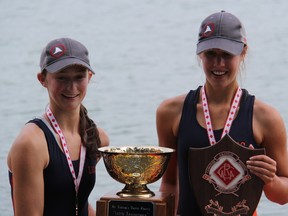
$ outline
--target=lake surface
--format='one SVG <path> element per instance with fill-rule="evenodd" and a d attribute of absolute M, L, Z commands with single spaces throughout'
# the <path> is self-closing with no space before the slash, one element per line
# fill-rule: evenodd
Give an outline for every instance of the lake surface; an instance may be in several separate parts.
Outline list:
<path fill-rule="evenodd" d="M 26 121 L 43 113 L 48 101 L 46 90 L 40 85 L 36 78 L 41 50 L 52 39 L 66 36 L 79 40 L 89 48 L 92 67 L 97 72 L 89 86 L 89 92 L 84 102 L 91 116 L 110 136 L 111 144 L 116 146 L 133 145 L 158 145 L 155 124 L 155 110 L 163 99 L 185 93 L 204 83 L 204 76 L 196 57 L 195 52 L 198 29 L 201 21 L 210 14 L 224 9 L 237 15 L 245 25 L 250 49 L 246 63 L 246 72 L 242 74 L 241 85 L 262 100 L 276 107 L 284 118 L 285 124 L 288 124 L 288 97 L 286 93 L 288 77 L 286 66 L 288 59 L 288 39 L 287 11 L 288 5 L 287 0 L 243 0 L 239 1 L 225 0 L 214 1 L 208 0 L 195 1 L 191 0 L 85 0 L 81 1 L 55 0 L 44 1 L 0 0 L 0 47 L 1 55 L 0 66 L 1 70 L 0 77 L 0 113 L 1 117 L 0 134 L 1 143 L 0 152 L 0 216 L 13 216 L 7 172 L 6 157 L 11 144 Z M 97 168 L 97 182 L 89 200 L 92 204 L 104 194 L 112 190 L 121 190 L 124 185 L 116 182 L 107 173 L 101 160 Z M 258 210 L 260 216 L 287 216 L 288 205 L 283 206 L 270 202 L 263 195 Z M 153 190 L 158 190 L 159 181 L 147 187 Z"/>

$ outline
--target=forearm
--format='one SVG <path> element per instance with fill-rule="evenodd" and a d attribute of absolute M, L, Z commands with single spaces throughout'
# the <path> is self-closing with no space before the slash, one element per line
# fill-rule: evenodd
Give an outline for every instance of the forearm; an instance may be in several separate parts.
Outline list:
<path fill-rule="evenodd" d="M 287 203 L 288 203 L 288 178 L 284 177 L 275 176 L 274 180 L 269 183 L 264 185 L 264 191 L 266 196 L 270 201 L 283 205 Z"/>
<path fill-rule="evenodd" d="M 96 212 L 90 203 L 88 205 L 88 216 L 96 216 Z"/>
<path fill-rule="evenodd" d="M 166 193 L 170 193 L 174 195 L 175 197 L 175 202 L 174 204 L 175 208 L 174 215 L 176 215 L 178 207 L 178 204 L 179 194 L 177 185 L 174 185 L 167 183 L 162 182 L 160 186 L 160 191 Z"/>

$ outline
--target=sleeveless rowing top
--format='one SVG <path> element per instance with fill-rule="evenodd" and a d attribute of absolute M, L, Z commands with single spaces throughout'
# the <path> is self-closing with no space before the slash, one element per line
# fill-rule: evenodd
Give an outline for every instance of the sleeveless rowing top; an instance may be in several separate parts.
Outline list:
<path fill-rule="evenodd" d="M 179 196 L 178 213 L 182 216 L 200 216 L 202 215 L 198 206 L 197 205 L 195 196 L 189 182 L 188 154 L 190 147 L 198 148 L 210 146 L 210 144 L 207 133 L 206 128 L 203 128 L 198 122 L 196 118 L 197 108 L 197 104 L 201 87 L 200 85 L 196 90 L 191 90 L 187 95 L 185 99 L 182 111 L 182 115 L 180 121 L 177 142 L 177 151 L 179 175 Z M 255 98 L 254 96 L 248 94 L 247 90 L 243 89 L 242 97 L 239 106 L 240 108 L 238 113 L 232 124 L 229 135 L 238 143 L 247 147 L 251 144 L 256 148 L 259 148 L 254 139 L 252 125 L 253 109 Z M 219 130 L 214 130 L 216 142 L 220 140 L 223 128 Z"/>
<path fill-rule="evenodd" d="M 61 150 L 56 140 L 54 131 L 48 124 L 43 122 L 45 120 L 37 119 L 30 120 L 29 123 L 34 123 L 43 130 L 47 142 L 49 154 L 49 164 L 44 170 L 43 174 L 44 180 L 44 212 L 43 216 L 75 216 L 75 201 L 76 195 L 75 188 L 71 172 L 70 171 L 65 154 Z M 80 183 L 78 194 L 78 212 L 79 216 L 88 216 L 88 198 L 95 184 L 96 177 L 95 172 L 96 161 L 89 158 L 88 154 L 86 154 L 81 182 Z M 80 158 L 79 160 L 73 162 L 74 169 L 77 177 L 78 175 Z M 12 191 L 13 189 L 13 174 L 9 171 L 9 177 Z"/>

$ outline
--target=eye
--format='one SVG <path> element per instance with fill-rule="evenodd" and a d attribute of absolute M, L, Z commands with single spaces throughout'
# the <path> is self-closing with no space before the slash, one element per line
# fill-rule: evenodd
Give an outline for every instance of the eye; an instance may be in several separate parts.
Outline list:
<path fill-rule="evenodd" d="M 59 81 L 63 81 L 67 80 L 67 78 L 63 76 L 59 76 L 55 78 Z"/>
<path fill-rule="evenodd" d="M 206 52 L 203 54 L 207 57 L 214 57 L 216 54 L 216 52 L 211 50 Z"/>
<path fill-rule="evenodd" d="M 86 78 L 86 73 L 82 73 L 78 75 L 75 77 L 75 80 L 79 80 L 80 81 Z"/>
<path fill-rule="evenodd" d="M 222 54 L 223 58 L 232 58 L 233 56 L 233 55 L 227 52 L 223 52 Z"/>

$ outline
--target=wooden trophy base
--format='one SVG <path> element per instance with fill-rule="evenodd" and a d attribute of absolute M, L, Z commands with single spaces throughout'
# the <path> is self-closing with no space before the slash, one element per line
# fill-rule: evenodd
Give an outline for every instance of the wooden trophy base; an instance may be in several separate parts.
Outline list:
<path fill-rule="evenodd" d="M 116 193 L 118 192 L 112 192 L 107 194 L 100 198 L 96 203 L 96 215 L 99 216 L 127 216 L 125 215 L 132 216 L 136 215 L 151 216 L 174 216 L 174 195 L 166 193 L 159 192 L 155 192 L 155 196 L 148 198 L 130 198 L 132 197 L 127 198 L 119 197 Z"/>

